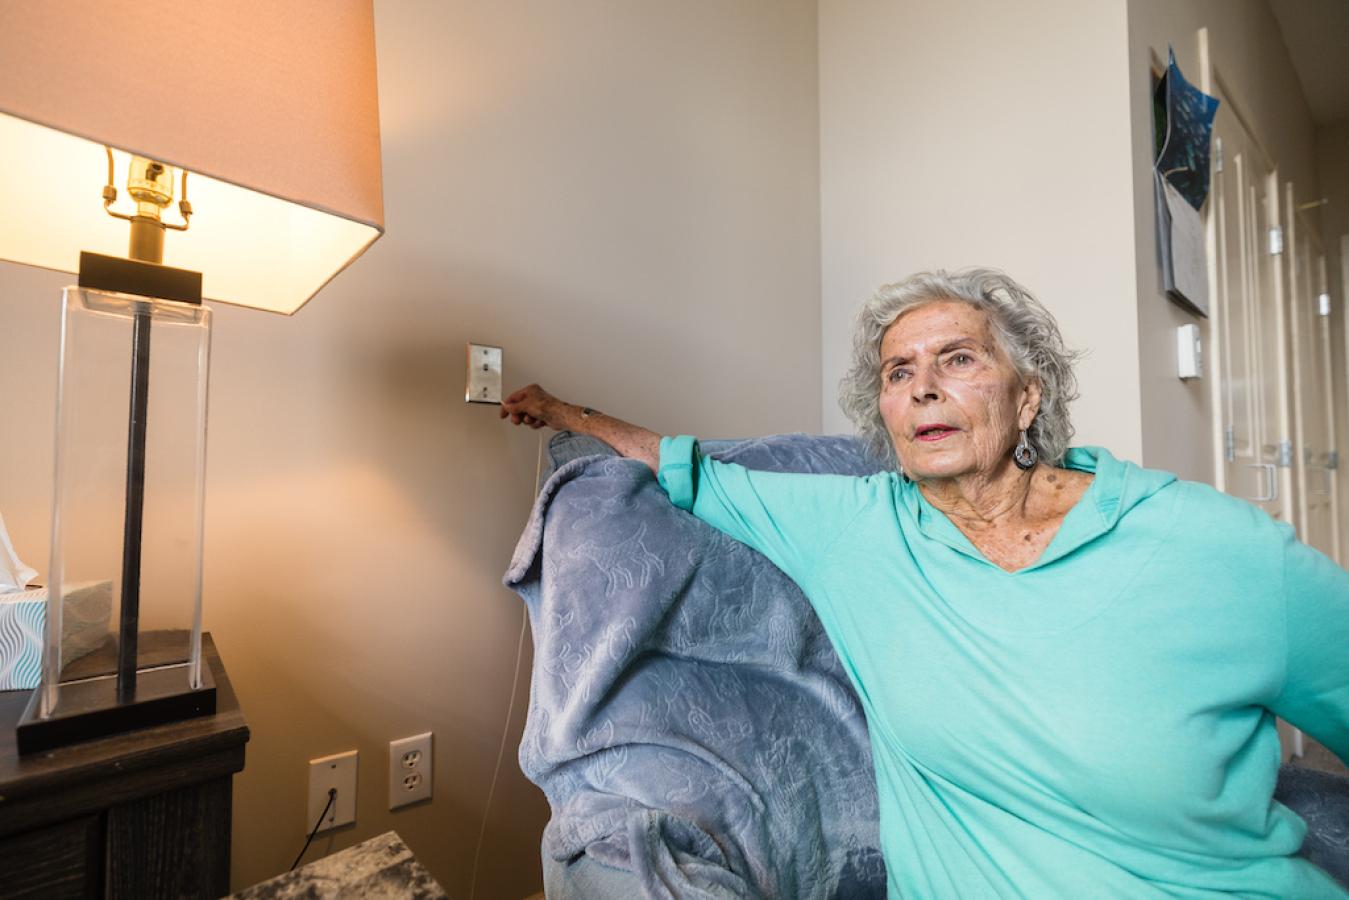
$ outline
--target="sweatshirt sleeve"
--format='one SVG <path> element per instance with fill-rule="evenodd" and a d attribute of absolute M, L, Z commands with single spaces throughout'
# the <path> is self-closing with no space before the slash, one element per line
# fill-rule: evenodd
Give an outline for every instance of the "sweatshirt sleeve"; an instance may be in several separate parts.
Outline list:
<path fill-rule="evenodd" d="M 688 435 L 661 439 L 658 480 L 675 505 L 760 552 L 797 583 L 807 578 L 824 553 L 862 509 L 869 492 L 870 479 L 840 475 L 771 472 L 755 470 L 701 456 L 696 439 Z"/>
<path fill-rule="evenodd" d="M 1286 529 L 1284 555 L 1284 583 L 1287 630 L 1287 665 L 1284 689 L 1271 708 L 1275 713 L 1321 742 L 1343 761 L 1349 762 L 1349 573 L 1320 552 L 1296 540 L 1291 529 Z"/>

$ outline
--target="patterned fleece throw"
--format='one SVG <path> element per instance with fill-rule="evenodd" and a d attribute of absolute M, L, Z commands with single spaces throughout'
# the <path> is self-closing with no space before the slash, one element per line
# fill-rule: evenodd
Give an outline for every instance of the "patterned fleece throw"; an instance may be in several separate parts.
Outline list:
<path fill-rule="evenodd" d="M 543 836 L 543 854 L 563 862 L 582 854 L 635 875 L 648 897 L 882 898 L 886 875 L 877 842 L 877 801 L 868 737 L 862 709 L 812 609 L 795 584 L 761 555 L 673 506 L 644 463 L 617 457 L 597 440 L 562 433 L 549 446 L 556 468 L 543 487 L 503 582 L 525 600 L 533 632 L 534 660 L 528 716 L 519 755 L 522 771 L 547 794 L 553 814 Z M 703 442 L 703 452 L 753 468 L 866 475 L 877 470 L 854 439 L 785 435 L 744 442 Z"/>

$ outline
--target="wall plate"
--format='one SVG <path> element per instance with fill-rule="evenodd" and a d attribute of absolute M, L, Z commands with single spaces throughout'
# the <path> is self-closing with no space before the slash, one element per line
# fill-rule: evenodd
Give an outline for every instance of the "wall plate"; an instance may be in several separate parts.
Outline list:
<path fill-rule="evenodd" d="M 328 801 L 328 790 L 335 787 L 338 792 L 335 802 L 329 809 L 318 828 L 319 832 L 353 823 L 355 819 L 358 752 L 354 750 L 309 761 L 309 785 L 305 827 L 306 836 L 313 828 Z"/>
<path fill-rule="evenodd" d="M 503 351 L 500 347 L 470 343 L 467 346 L 467 364 L 465 401 L 472 403 L 501 404 L 502 399 L 502 373 Z"/>

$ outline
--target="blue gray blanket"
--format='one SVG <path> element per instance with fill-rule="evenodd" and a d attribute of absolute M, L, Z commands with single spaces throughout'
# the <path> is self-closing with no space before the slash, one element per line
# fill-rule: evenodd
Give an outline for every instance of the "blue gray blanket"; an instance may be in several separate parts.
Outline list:
<path fill-rule="evenodd" d="M 543 837 L 544 855 L 561 862 L 582 855 L 633 874 L 648 897 L 884 897 L 886 875 L 878 847 L 875 785 L 864 715 L 819 623 L 797 586 L 759 554 L 671 505 L 644 463 L 593 454 L 562 463 L 544 485 L 504 581 L 526 601 L 533 631 L 535 658 L 529 710 L 520 752 L 521 769 L 546 793 L 554 813 Z M 853 439 L 788 436 L 737 443 L 704 443 L 704 452 L 755 468 L 865 474 L 876 470 Z M 550 446 L 555 457 L 609 449 L 589 439 L 561 435 Z"/>

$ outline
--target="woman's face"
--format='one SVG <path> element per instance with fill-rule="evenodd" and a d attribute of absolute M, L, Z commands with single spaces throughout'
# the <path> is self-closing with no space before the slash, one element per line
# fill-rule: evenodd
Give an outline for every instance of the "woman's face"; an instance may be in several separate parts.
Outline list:
<path fill-rule="evenodd" d="M 880 411 L 904 472 L 914 480 L 955 477 L 983 473 L 991 476 L 1006 464 L 1022 430 L 1029 427 L 1038 409 L 1040 396 L 1038 381 L 1024 384 L 1009 359 L 999 349 L 986 315 L 966 302 L 939 299 L 904 314 L 889 327 L 882 338 Z"/>

